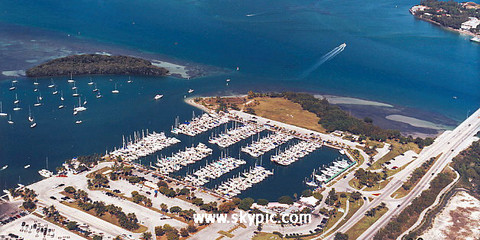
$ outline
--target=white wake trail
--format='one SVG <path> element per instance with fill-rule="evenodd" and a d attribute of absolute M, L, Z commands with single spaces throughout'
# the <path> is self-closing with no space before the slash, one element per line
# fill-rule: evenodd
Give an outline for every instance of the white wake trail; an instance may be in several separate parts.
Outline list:
<path fill-rule="evenodd" d="M 302 79 L 308 76 L 309 75 L 318 68 L 324 63 L 329 60 L 333 58 L 339 54 L 345 49 L 346 45 L 344 42 L 343 44 L 339 45 L 329 52 L 321 57 L 319 59 L 316 63 L 309 68 L 300 75 L 299 78 Z"/>

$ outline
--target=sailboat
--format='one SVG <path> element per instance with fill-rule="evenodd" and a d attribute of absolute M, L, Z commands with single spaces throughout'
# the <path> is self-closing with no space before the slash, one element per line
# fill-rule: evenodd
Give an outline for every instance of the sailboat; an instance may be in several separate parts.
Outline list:
<path fill-rule="evenodd" d="M 11 91 L 15 90 L 17 88 L 14 86 L 14 82 L 12 80 L 12 86 L 8 89 Z"/>
<path fill-rule="evenodd" d="M 127 82 L 128 83 L 132 83 L 133 82 L 129 76 L 129 78 Z"/>
<path fill-rule="evenodd" d="M 75 89 L 75 93 L 72 94 L 73 97 L 79 97 L 78 91 Z"/>
<path fill-rule="evenodd" d="M 75 82 L 73 82 L 73 85 L 72 90 L 76 90 L 77 88 L 75 84 Z"/>
<path fill-rule="evenodd" d="M 51 82 L 50 86 L 49 84 L 48 87 L 49 88 L 54 88 L 55 86 L 55 85 L 52 77 Z"/>
<path fill-rule="evenodd" d="M 82 122 L 82 120 L 78 120 L 74 123 L 79 124 L 83 123 Z"/>
<path fill-rule="evenodd" d="M 95 88 L 91 91 L 96 92 L 100 91 L 99 90 L 97 87 L 97 85 L 95 82 Z"/>
<path fill-rule="evenodd" d="M 11 115 L 9 115 L 9 118 L 8 123 L 10 124 L 14 124 L 14 123 L 11 118 Z"/>
<path fill-rule="evenodd" d="M 17 103 L 13 109 L 14 111 L 18 111 L 22 109 L 18 106 L 18 105 Z"/>
<path fill-rule="evenodd" d="M 3 105 L 1 101 L 0 102 L 0 116 L 3 116 L 1 117 L 6 116 L 9 114 L 3 112 Z"/>
<path fill-rule="evenodd" d="M 19 80 L 15 79 L 11 82 L 13 83 L 17 83 L 18 81 Z"/>
<path fill-rule="evenodd" d="M 58 107 L 58 109 L 60 109 L 64 108 L 63 100 L 64 102 L 63 94 L 63 90 L 61 93 L 61 98 L 60 96 L 61 103 Z"/>
<path fill-rule="evenodd" d="M 29 105 L 29 117 L 28 118 L 29 122 L 33 122 L 34 120 L 34 119 L 31 114 L 31 109 Z"/>
<path fill-rule="evenodd" d="M 87 103 L 86 97 L 83 103 L 83 105 L 86 105 Z"/>
<path fill-rule="evenodd" d="M 53 92 L 52 93 L 53 95 L 57 95 L 58 93 L 56 86 L 55 87 L 55 88 Z"/>
<path fill-rule="evenodd" d="M 39 94 L 38 98 L 41 102 L 43 100 L 43 96 L 42 98 L 41 93 L 40 91 Z"/>
<path fill-rule="evenodd" d="M 34 90 L 34 92 L 38 92 L 38 88 L 34 88 L 33 92 Z"/>
<path fill-rule="evenodd" d="M 98 91 L 96 97 L 97 99 L 102 97 L 101 93 L 99 92 Z"/>
<path fill-rule="evenodd" d="M 34 84 L 35 86 L 40 84 L 38 82 L 37 79 L 35 79 Z"/>
<path fill-rule="evenodd" d="M 161 94 L 157 94 L 154 98 L 154 100 L 158 100 L 162 98 L 164 96 Z"/>
<path fill-rule="evenodd" d="M 47 170 L 48 168 L 48 156 L 46 159 L 46 169 L 41 169 L 38 173 L 43 177 L 48 178 L 54 175 L 53 174 L 51 171 Z"/>
<path fill-rule="evenodd" d="M 193 93 L 195 91 L 193 89 L 189 89 L 188 92 L 189 93 Z"/>
<path fill-rule="evenodd" d="M 16 93 L 15 96 L 14 104 L 16 104 L 20 103 L 20 99 L 19 101 L 18 96 Z"/>
<path fill-rule="evenodd" d="M 88 82 L 88 85 L 93 85 L 94 83 L 92 80 L 92 78 L 90 78 L 90 82 Z"/>
<path fill-rule="evenodd" d="M 119 92 L 119 90 L 117 90 L 117 85 L 115 82 L 115 89 L 113 90 L 112 91 L 113 94 L 118 94 Z"/>
<path fill-rule="evenodd" d="M 87 110 L 87 108 L 81 105 L 81 98 L 77 99 L 79 100 L 78 103 L 79 101 L 79 106 L 74 108 L 74 112 L 81 112 Z"/>
<path fill-rule="evenodd" d="M 8 165 L 4 165 L 0 170 L 4 170 L 8 168 Z"/>
<path fill-rule="evenodd" d="M 30 168 L 31 165 L 27 164 L 29 165 L 25 165 L 24 168 L 25 169 Z"/>
<path fill-rule="evenodd" d="M 70 76 L 70 80 L 69 78 L 68 83 L 73 83 L 76 81 L 73 79 L 73 75 L 71 72 Z"/>
<path fill-rule="evenodd" d="M 34 104 L 35 107 L 38 107 L 42 105 L 41 101 L 40 103 L 40 99 L 41 98 L 37 97 L 37 102 L 35 103 Z"/>
<path fill-rule="evenodd" d="M 37 125 L 36 121 L 35 123 L 34 121 L 30 126 L 30 128 L 35 128 Z"/>

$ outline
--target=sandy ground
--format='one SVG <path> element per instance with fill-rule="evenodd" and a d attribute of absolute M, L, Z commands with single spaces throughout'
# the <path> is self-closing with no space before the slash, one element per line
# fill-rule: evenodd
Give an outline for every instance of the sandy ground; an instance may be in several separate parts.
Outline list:
<path fill-rule="evenodd" d="M 457 239 L 474 240 L 480 238 L 480 200 L 477 199 L 465 192 L 459 192 L 452 197 L 445 208 L 435 219 L 433 223 L 433 226 L 422 235 L 423 239 Z"/>
<path fill-rule="evenodd" d="M 332 104 L 338 104 L 359 105 L 366 105 L 370 106 L 387 107 L 392 107 L 394 106 L 389 104 L 373 101 L 365 100 L 356 98 L 327 95 L 313 95 L 317 98 L 325 98 Z"/>
<path fill-rule="evenodd" d="M 428 121 L 415 118 L 402 115 L 387 115 L 386 118 L 393 121 L 401 122 L 406 123 L 410 125 L 415 127 L 428 128 L 438 130 L 443 130 L 447 129 L 447 127 L 442 125 L 433 123 Z"/>
<path fill-rule="evenodd" d="M 165 68 L 169 71 L 169 74 L 167 75 L 171 75 L 173 76 L 178 75 L 182 77 L 183 78 L 190 79 L 190 77 L 188 73 L 187 72 L 186 66 L 176 64 L 168 62 L 156 60 L 152 60 L 152 65 Z"/>

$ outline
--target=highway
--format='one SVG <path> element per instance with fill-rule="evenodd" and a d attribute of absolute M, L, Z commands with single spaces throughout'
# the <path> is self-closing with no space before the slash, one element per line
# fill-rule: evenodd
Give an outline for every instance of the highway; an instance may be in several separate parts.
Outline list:
<path fill-rule="evenodd" d="M 385 214 L 357 239 L 373 239 L 377 231 L 384 226 L 395 216 L 407 207 L 416 197 L 420 195 L 422 191 L 428 189 L 430 183 L 438 173 L 440 173 L 452 160 L 460 152 L 470 146 L 474 139 L 474 135 L 480 130 L 480 109 L 479 109 L 452 131 L 446 132 L 439 136 L 431 146 L 427 147 L 419 154 L 418 158 L 402 171 L 396 174 L 388 185 L 381 191 L 381 195 L 368 204 L 360 209 L 351 217 L 351 219 L 336 231 L 345 232 L 363 218 L 368 210 L 384 202 L 389 206 L 389 211 Z M 411 191 L 408 195 L 400 199 L 394 199 L 390 197 L 408 178 L 412 171 L 420 166 L 424 162 L 430 158 L 438 156 L 440 153 L 441 155 L 435 162 L 425 175 Z M 328 239 L 333 239 L 334 233 L 325 238 Z"/>

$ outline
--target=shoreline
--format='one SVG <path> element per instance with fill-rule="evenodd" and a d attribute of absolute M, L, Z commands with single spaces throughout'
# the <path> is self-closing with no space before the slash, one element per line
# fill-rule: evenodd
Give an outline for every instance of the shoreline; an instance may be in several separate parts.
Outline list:
<path fill-rule="evenodd" d="M 444 26 L 437 22 L 430 19 L 422 18 L 424 17 L 415 15 L 415 13 L 412 9 L 413 7 L 418 6 L 424 6 L 419 4 L 420 5 L 416 5 L 410 8 L 409 11 L 416 19 L 431 23 L 439 27 L 448 31 L 454 32 L 461 35 L 465 35 L 469 36 L 473 38 L 476 37 L 480 37 L 480 35 L 478 35 L 469 31 L 458 29 L 453 28 Z"/>
<path fill-rule="evenodd" d="M 360 119 L 367 117 L 373 118 L 375 124 L 384 129 L 393 129 L 398 130 L 407 136 L 426 138 L 424 137 L 437 137 L 445 131 L 455 127 L 457 122 L 442 115 L 419 110 L 396 106 L 386 103 L 356 98 L 324 94 L 312 94 L 316 97 L 328 97 L 327 99 L 331 104 L 339 106 L 343 110 L 347 111 L 352 115 Z M 195 97 L 191 97 L 184 100 L 188 104 L 198 108 L 206 112 L 212 112 L 208 108 L 193 101 Z M 239 97 L 246 97 L 246 94 L 235 94 L 231 95 L 219 96 L 224 98 Z M 197 96 L 203 98 L 213 97 L 211 96 Z M 331 103 L 330 99 L 335 99 Z M 403 116 L 399 118 L 394 116 Z M 428 121 L 423 119 L 430 119 Z"/>

